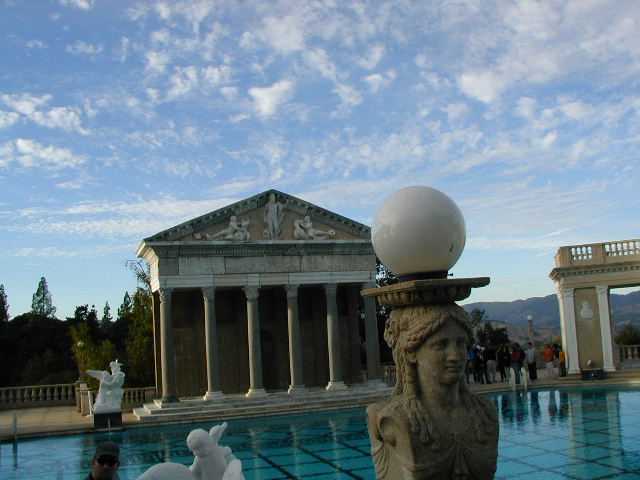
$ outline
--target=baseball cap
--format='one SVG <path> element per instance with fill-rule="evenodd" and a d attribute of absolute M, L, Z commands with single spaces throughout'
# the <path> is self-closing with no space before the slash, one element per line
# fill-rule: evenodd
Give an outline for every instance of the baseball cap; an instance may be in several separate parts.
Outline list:
<path fill-rule="evenodd" d="M 113 457 L 117 461 L 119 461 L 119 447 L 116 443 L 109 441 L 97 444 L 95 456 L 96 459 L 104 456 Z"/>

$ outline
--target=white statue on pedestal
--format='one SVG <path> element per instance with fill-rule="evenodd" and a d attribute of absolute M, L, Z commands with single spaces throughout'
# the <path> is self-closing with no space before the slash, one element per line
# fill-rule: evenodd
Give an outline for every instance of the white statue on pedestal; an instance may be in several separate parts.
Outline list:
<path fill-rule="evenodd" d="M 99 380 L 100 382 L 99 390 L 93 406 L 93 414 L 117 412 L 121 411 L 121 403 L 123 395 L 123 387 L 125 375 L 121 370 L 121 364 L 117 360 L 110 362 L 111 373 L 106 371 L 90 370 L 86 370 L 88 375 Z"/>
<path fill-rule="evenodd" d="M 209 433 L 202 429 L 192 430 L 187 437 L 187 446 L 194 455 L 194 460 L 190 468 L 181 464 L 169 462 L 155 465 L 143 473 L 137 480 L 244 480 L 241 461 L 235 458 L 229 447 L 223 447 L 217 444 L 228 426 L 226 422 L 211 428 Z"/>

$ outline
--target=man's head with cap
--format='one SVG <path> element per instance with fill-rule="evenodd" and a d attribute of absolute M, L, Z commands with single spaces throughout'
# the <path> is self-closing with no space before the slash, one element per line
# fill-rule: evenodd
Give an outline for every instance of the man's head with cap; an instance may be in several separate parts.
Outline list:
<path fill-rule="evenodd" d="M 91 478 L 94 480 L 111 480 L 116 478 L 116 472 L 119 466 L 119 446 L 113 442 L 107 441 L 97 445 L 95 454 L 92 461 L 91 470 Z"/>

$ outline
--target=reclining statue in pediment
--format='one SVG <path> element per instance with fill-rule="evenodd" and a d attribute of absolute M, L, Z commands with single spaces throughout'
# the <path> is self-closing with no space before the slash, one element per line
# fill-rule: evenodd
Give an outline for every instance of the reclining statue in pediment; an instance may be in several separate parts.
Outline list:
<path fill-rule="evenodd" d="M 294 220 L 294 238 L 297 240 L 325 240 L 335 236 L 335 230 L 329 230 L 325 231 L 313 228 L 312 222 L 307 214 L 303 219 L 298 219 Z"/>

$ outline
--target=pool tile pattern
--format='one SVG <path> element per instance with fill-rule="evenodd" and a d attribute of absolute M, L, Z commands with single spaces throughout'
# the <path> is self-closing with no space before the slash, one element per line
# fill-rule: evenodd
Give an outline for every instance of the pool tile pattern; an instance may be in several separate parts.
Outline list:
<path fill-rule="evenodd" d="M 497 407 L 500 420 L 500 437 L 497 479 L 574 479 L 625 479 L 640 478 L 640 390 L 594 389 L 537 391 L 501 394 L 491 397 Z M 246 480 L 289 479 L 375 479 L 364 409 L 353 409 L 338 412 L 232 421 L 221 443 L 231 447 L 235 455 L 242 460 Z M 218 421 L 201 424 L 140 428 L 107 434 L 64 436 L 20 441 L 17 447 L 10 443 L 0 444 L 0 478 L 8 480 L 29 479 L 84 479 L 89 469 L 89 461 L 97 443 L 108 438 L 121 444 L 123 464 L 120 469 L 120 479 L 133 480 L 149 466 L 164 461 L 178 462 L 189 465 L 193 459 L 185 443 L 186 436 L 192 428 L 208 428 Z"/>

